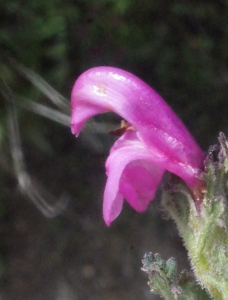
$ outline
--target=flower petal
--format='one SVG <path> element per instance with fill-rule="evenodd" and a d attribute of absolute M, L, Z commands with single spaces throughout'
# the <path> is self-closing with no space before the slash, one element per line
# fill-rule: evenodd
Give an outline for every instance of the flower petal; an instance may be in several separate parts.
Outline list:
<path fill-rule="evenodd" d="M 123 198 L 125 198 L 133 208 L 140 212 L 145 210 L 151 200 L 153 200 L 157 187 L 159 184 L 165 170 L 158 165 L 154 164 L 152 155 L 145 147 L 137 137 L 137 133 L 133 131 L 129 131 L 124 134 L 114 145 L 111 150 L 111 153 L 108 158 L 106 164 L 106 168 L 108 177 L 104 193 L 103 212 L 104 219 L 108 227 L 112 221 L 120 214 L 123 202 Z"/>
<path fill-rule="evenodd" d="M 129 203 L 136 211 L 140 212 L 145 211 L 150 201 L 153 200 L 158 186 L 160 182 L 162 176 L 165 170 L 147 160 L 136 160 L 128 164 L 125 168 L 120 179 L 120 191 L 124 196 Z"/>
<path fill-rule="evenodd" d="M 73 111 L 71 124 L 73 133 L 77 135 L 86 119 L 98 113 L 102 113 L 108 111 L 114 111 L 126 120 L 138 131 L 138 135 L 140 139 L 146 146 L 153 156 L 157 156 L 157 164 L 179 176 L 191 187 L 197 184 L 199 172 L 203 167 L 204 154 L 184 125 L 160 96 L 144 82 L 132 74 L 120 69 L 109 67 L 96 67 L 85 72 L 78 78 L 73 88 L 71 102 Z"/>

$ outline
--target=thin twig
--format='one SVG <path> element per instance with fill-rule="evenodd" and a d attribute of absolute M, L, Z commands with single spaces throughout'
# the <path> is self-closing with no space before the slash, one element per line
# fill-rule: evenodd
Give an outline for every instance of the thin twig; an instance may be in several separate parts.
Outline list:
<path fill-rule="evenodd" d="M 31 177 L 26 170 L 26 167 L 22 150 L 21 142 L 20 137 L 18 120 L 16 108 L 14 102 L 15 102 L 15 98 L 13 94 L 7 85 L 3 82 L 0 87 L 1 94 L 7 99 L 7 110 L 8 118 L 7 116 L 9 134 L 11 149 L 11 153 L 13 161 L 16 176 L 18 180 L 19 185 L 21 192 L 27 196 L 46 217 L 53 218 L 64 210 L 69 200 L 67 196 L 63 195 L 56 201 L 52 195 L 43 187 L 33 179 Z M 49 203 L 56 203 L 50 205 Z"/>

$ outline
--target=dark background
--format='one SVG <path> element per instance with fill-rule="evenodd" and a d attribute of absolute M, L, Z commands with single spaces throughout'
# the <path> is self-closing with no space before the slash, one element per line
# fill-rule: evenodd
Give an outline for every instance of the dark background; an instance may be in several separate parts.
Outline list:
<path fill-rule="evenodd" d="M 114 139 L 92 125 L 77 139 L 70 133 L 70 128 L 28 110 L 28 101 L 55 108 L 44 92 L 44 82 L 32 75 L 34 80 L 28 79 L 28 69 L 22 71 L 23 65 L 33 71 L 69 100 L 72 86 L 78 75 L 92 66 L 107 65 L 123 68 L 142 78 L 162 95 L 187 126 L 205 152 L 211 144 L 217 143 L 219 130 L 227 134 L 228 48 L 228 0 L 195 1 L 115 0 L 62 1 L 56 0 L 0 1 L 0 69 L 1 81 L 10 91 L 9 95 L 0 94 L 0 187 L 0 276 L 1 280 L 0 299 L 35 300 L 87 300 L 158 299 L 149 292 L 146 275 L 141 271 L 141 261 L 145 252 L 160 252 L 165 259 L 174 256 L 178 261 L 180 269 L 188 266 L 186 253 L 172 221 L 163 220 L 159 204 L 160 192 L 144 214 L 135 213 L 126 203 L 119 218 L 108 229 L 102 218 L 102 195 L 105 184 L 105 174 L 104 163 Z M 48 205 L 53 204 L 63 194 L 63 202 L 68 199 L 67 207 L 54 218 L 47 218 L 37 207 L 37 202 L 20 192 L 11 154 L 10 134 L 7 125 L 9 118 L 8 109 L 11 105 L 9 100 L 13 100 L 17 113 L 23 153 L 28 173 L 51 195 L 44 198 Z M 96 122 L 112 125 L 120 120 L 112 116 L 97 117 Z M 69 116 L 67 108 L 64 113 Z"/>

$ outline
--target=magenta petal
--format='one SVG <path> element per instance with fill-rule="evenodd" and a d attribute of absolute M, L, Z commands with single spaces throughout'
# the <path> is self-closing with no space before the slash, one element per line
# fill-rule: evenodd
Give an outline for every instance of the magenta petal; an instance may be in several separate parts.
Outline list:
<path fill-rule="evenodd" d="M 90 105 L 85 105 L 81 104 L 83 105 L 75 106 L 72 108 L 71 121 L 71 130 L 74 135 L 78 136 L 85 121 L 89 118 L 97 114 L 99 114 L 105 112 L 103 109 L 96 106 Z M 77 117 L 80 116 L 80 118 Z"/>
<path fill-rule="evenodd" d="M 181 177 L 192 190 L 199 184 L 199 175 L 203 169 L 204 154 L 184 125 L 167 104 L 154 90 L 141 80 L 132 74 L 120 69 L 109 67 L 96 67 L 85 72 L 78 78 L 72 90 L 71 101 L 72 110 L 71 125 L 73 134 L 78 135 L 85 121 L 94 115 L 110 111 L 115 112 L 130 124 L 125 133 L 113 146 L 106 164 L 108 178 L 104 194 L 103 213 L 105 221 L 108 226 L 121 212 L 124 197 L 137 211 L 144 211 L 153 198 L 164 171 L 167 170 Z"/>
<path fill-rule="evenodd" d="M 129 140 L 124 138 L 127 137 L 136 135 L 133 133 L 126 133 L 123 137 L 114 144 L 113 149 L 107 160 L 106 165 L 107 173 L 108 177 L 104 193 L 103 212 L 104 220 L 108 226 L 120 213 L 122 208 L 123 198 L 127 200 L 132 207 L 138 211 L 144 211 L 147 207 L 150 201 L 153 200 L 156 190 L 165 170 L 158 165 L 154 165 L 152 155 L 137 138 Z M 121 146 L 118 148 L 118 144 Z"/>
<path fill-rule="evenodd" d="M 165 171 L 158 166 L 148 161 L 141 160 L 137 160 L 128 164 L 122 174 L 120 181 L 120 191 L 124 196 L 128 202 L 135 210 L 140 212 L 145 211 L 150 201 L 153 200 L 158 186 L 160 182 L 162 176 Z"/>
<path fill-rule="evenodd" d="M 136 130 L 140 139 L 146 146 L 153 156 L 158 155 L 157 163 L 162 167 L 174 173 L 179 176 L 191 187 L 197 184 L 198 180 L 197 178 L 203 167 L 204 154 L 184 125 L 167 104 L 154 90 L 141 80 L 132 74 L 120 69 L 109 67 L 96 67 L 85 72 L 78 78 L 73 88 L 71 102 L 73 110 L 72 121 L 72 132 L 78 134 L 85 120 L 93 115 L 107 111 L 112 111 L 118 114 L 132 125 Z"/>

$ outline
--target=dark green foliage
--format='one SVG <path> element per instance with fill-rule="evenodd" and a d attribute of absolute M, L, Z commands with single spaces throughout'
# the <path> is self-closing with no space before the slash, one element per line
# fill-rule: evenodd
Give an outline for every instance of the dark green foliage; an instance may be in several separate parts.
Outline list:
<path fill-rule="evenodd" d="M 7 79 L 14 87 L 27 96 L 32 87 L 24 86 L 15 71 L 11 70 L 5 58 L 10 57 L 27 66 L 39 74 L 58 90 L 68 96 L 75 77 L 84 70 L 96 65 L 114 65 L 134 72 L 156 88 L 174 108 L 187 124 L 197 138 L 205 148 L 209 142 L 219 130 L 226 131 L 226 120 L 223 116 L 222 112 L 227 109 L 226 101 L 227 71 L 228 58 L 226 41 L 228 37 L 228 1 L 145 1 L 113 1 L 109 0 L 103 1 L 15 1 L 11 0 L 6 2 L 2 1 L 0 5 L 1 26 L 0 33 L 1 75 Z M 36 93 L 30 91 L 29 96 Z"/>

